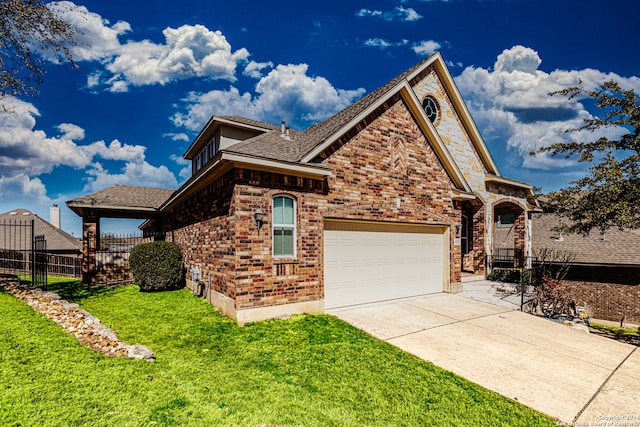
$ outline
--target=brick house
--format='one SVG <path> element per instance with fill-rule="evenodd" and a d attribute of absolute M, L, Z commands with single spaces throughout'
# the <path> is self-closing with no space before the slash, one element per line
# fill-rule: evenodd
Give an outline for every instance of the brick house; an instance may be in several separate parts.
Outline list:
<path fill-rule="evenodd" d="M 145 231 L 160 230 L 182 247 L 189 287 L 195 287 L 193 271 L 199 271 L 208 301 L 240 323 L 296 313 L 319 312 L 323 309 L 438 292 L 459 292 L 462 272 L 485 274 L 485 257 L 493 251 L 495 215 L 500 215 L 514 229 L 509 246 L 527 251 L 531 185 L 501 176 L 440 54 L 435 54 L 325 121 L 300 131 L 235 116 L 213 116 L 183 156 L 192 162 L 192 177 L 163 202 L 142 226 Z M 97 219 L 95 215 L 84 223 L 89 229 Z"/>
<path fill-rule="evenodd" d="M 577 234 L 562 234 L 555 230 L 563 223 L 568 224 L 567 220 L 552 212 L 532 213 L 532 255 L 537 256 L 546 249 L 554 252 L 571 254 L 568 271 L 559 285 L 561 290 L 579 306 L 587 306 L 593 318 L 615 321 L 619 321 L 624 318 L 631 323 L 640 324 L 640 250 L 640 230 L 621 230 L 613 228 L 604 233 L 600 233 L 596 230 L 585 236 Z"/>

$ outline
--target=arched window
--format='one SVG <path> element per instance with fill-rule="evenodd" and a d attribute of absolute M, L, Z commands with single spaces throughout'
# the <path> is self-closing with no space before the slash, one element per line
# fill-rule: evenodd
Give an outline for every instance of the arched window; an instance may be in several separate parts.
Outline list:
<path fill-rule="evenodd" d="M 295 243 L 296 239 L 296 211 L 295 202 L 293 198 L 286 196 L 277 196 L 273 198 L 272 220 L 273 240 L 273 253 L 274 257 L 295 257 L 295 253 L 296 247 Z"/>

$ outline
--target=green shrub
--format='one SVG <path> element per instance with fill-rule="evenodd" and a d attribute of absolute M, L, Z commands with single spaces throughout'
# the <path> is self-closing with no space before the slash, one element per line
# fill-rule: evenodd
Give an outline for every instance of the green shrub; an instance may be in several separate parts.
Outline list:
<path fill-rule="evenodd" d="M 157 291 L 179 289 L 184 287 L 184 273 L 182 265 L 182 256 L 180 247 L 176 243 L 161 241 L 138 244 L 132 249 L 129 260 L 130 267 L 132 271 L 135 282 L 139 285 L 141 291 Z"/>
<path fill-rule="evenodd" d="M 493 281 L 509 283 L 521 283 L 521 271 L 512 269 L 494 269 L 487 275 L 487 279 Z"/>

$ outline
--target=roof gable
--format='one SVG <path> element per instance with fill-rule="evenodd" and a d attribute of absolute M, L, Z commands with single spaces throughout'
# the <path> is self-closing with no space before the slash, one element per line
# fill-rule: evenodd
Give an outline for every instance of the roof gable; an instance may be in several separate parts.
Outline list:
<path fill-rule="evenodd" d="M 304 143 L 305 147 L 301 147 L 301 151 L 307 151 L 301 157 L 300 161 L 307 162 L 311 161 L 332 143 L 371 111 L 381 105 L 384 101 L 403 89 L 409 92 L 402 95 L 416 105 L 412 107 L 412 112 L 421 119 L 425 118 L 420 102 L 413 92 L 412 86 L 423 72 L 430 67 L 434 68 L 466 130 L 475 148 L 489 173 L 501 176 L 470 114 L 440 53 L 436 53 L 398 76 L 377 90 L 371 93 L 327 120 L 308 129 L 304 133 Z M 428 119 L 425 129 L 430 136 L 439 135 Z M 443 150 L 438 147 L 434 147 L 443 161 L 447 156 L 441 151 L 447 151 L 443 144 Z M 438 145 L 442 144 L 442 139 L 437 136 Z M 454 160 L 448 155 L 450 161 Z"/>

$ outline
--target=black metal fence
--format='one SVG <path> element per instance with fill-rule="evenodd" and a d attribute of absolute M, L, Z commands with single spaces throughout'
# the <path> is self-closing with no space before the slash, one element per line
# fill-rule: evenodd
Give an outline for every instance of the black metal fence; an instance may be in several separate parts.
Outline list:
<path fill-rule="evenodd" d="M 0 273 L 5 274 L 17 274 L 30 275 L 33 286 L 46 286 L 49 272 L 49 255 L 46 250 L 46 241 L 44 235 L 35 235 L 35 225 L 34 220 L 20 220 L 6 221 L 0 222 Z"/>

